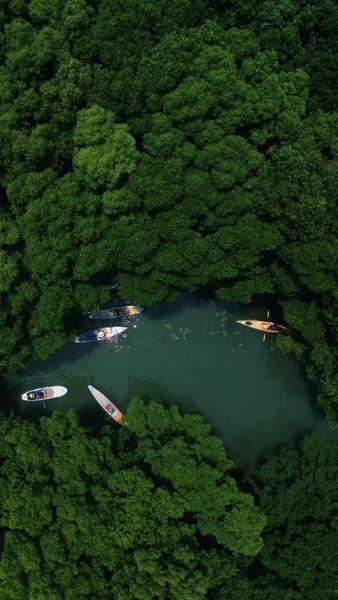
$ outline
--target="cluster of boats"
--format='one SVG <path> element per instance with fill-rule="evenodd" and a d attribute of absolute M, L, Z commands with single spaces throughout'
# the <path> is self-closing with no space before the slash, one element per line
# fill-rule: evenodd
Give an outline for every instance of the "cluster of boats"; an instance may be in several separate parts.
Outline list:
<path fill-rule="evenodd" d="M 68 391 L 66 387 L 60 386 L 50 386 L 52 387 L 38 388 L 22 394 L 22 399 L 26 401 L 38 401 L 43 402 L 46 400 L 60 397 L 65 395 Z M 112 401 L 107 398 L 104 394 L 91 385 L 88 385 L 88 389 L 100 405 L 111 418 L 120 424 L 123 424 L 123 414 Z"/>
<path fill-rule="evenodd" d="M 118 305 L 110 308 L 98 311 L 89 315 L 90 319 L 106 320 L 111 319 L 123 319 L 132 317 L 141 313 L 145 310 L 145 307 L 129 305 L 123 306 Z M 108 340 L 125 331 L 128 327 L 114 326 L 100 327 L 94 330 L 79 335 L 75 340 L 76 343 L 89 342 Z M 53 386 L 49 387 L 39 388 L 27 392 L 22 395 L 22 399 L 26 401 L 44 402 L 46 400 L 61 397 L 67 393 L 67 388 L 60 386 Z M 123 415 L 116 405 L 97 389 L 88 384 L 88 389 L 99 404 L 111 418 L 120 424 L 123 424 Z M 287 328 L 269 321 L 247 320 L 238 320 L 237 323 L 266 333 L 275 333 L 285 332 Z"/>
<path fill-rule="evenodd" d="M 119 319 L 126 319 L 137 315 L 143 312 L 146 307 L 140 306 L 126 305 L 128 306 L 119 306 L 107 309 L 104 309 L 89 315 L 90 319 L 104 320 Z M 76 343 L 82 343 L 108 340 L 124 332 L 128 327 L 110 326 L 108 327 L 100 327 L 94 330 L 79 335 L 75 340 Z"/>
<path fill-rule="evenodd" d="M 139 314 L 145 310 L 145 307 L 141 306 L 122 306 L 109 309 L 101 310 L 95 313 L 89 315 L 89 319 L 119 319 L 128 318 Z M 102 327 L 79 335 L 75 340 L 76 343 L 90 342 L 108 340 L 124 332 L 128 327 L 111 326 L 109 327 Z M 249 320 L 238 320 L 237 323 L 267 333 L 277 333 L 284 332 L 288 329 L 283 325 L 279 325 L 269 321 Z"/>
<path fill-rule="evenodd" d="M 111 319 L 126 319 L 137 315 L 143 312 L 146 307 L 129 305 L 120 305 L 98 311 L 89 315 L 90 319 L 106 320 Z M 75 339 L 76 343 L 90 342 L 108 340 L 125 331 L 128 327 L 115 326 L 99 327 L 99 328 L 80 335 Z M 69 391 L 63 386 L 51 386 L 36 389 L 25 392 L 22 396 L 22 400 L 29 401 L 40 402 L 64 396 Z M 120 424 L 123 424 L 123 415 L 116 405 L 97 389 L 88 384 L 88 389 L 100 405 L 111 418 Z M 115 289 L 114 285 L 111 289 Z"/>

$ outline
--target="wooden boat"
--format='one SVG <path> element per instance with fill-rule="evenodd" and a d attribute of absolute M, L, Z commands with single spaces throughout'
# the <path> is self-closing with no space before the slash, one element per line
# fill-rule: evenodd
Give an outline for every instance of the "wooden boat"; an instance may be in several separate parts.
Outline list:
<path fill-rule="evenodd" d="M 29 401 L 43 401 L 60 397 L 66 394 L 68 390 L 62 386 L 54 386 L 48 387 L 38 388 L 27 392 L 22 395 L 22 400 Z"/>
<path fill-rule="evenodd" d="M 126 305 L 128 306 L 119 306 L 106 309 L 98 311 L 89 315 L 89 319 L 107 319 L 128 318 L 137 315 L 144 311 L 146 307 L 140 306 Z"/>
<path fill-rule="evenodd" d="M 123 423 L 123 415 L 113 402 L 111 401 L 99 391 L 91 385 L 88 385 L 88 388 L 96 400 L 109 416 L 118 423 L 122 425 Z"/>
<path fill-rule="evenodd" d="M 284 332 L 288 329 L 285 326 L 276 324 L 272 322 L 267 321 L 251 320 L 238 320 L 237 323 L 266 333 L 277 333 Z"/>
<path fill-rule="evenodd" d="M 93 342 L 99 341 L 108 340 L 115 336 L 120 334 L 125 331 L 128 327 L 104 327 L 88 332 L 82 334 L 78 336 L 75 340 L 76 343 L 80 343 Z"/>

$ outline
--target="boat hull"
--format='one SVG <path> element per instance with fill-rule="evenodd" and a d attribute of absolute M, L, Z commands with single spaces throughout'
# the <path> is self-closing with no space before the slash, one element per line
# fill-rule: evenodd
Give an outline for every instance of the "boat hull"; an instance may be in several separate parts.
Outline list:
<path fill-rule="evenodd" d="M 108 340 L 115 336 L 120 334 L 127 330 L 127 327 L 102 327 L 102 328 L 87 332 L 78 336 L 75 340 L 76 343 L 84 343 L 101 341 Z M 105 335 L 102 339 L 99 335 L 99 331 L 103 331 Z"/>
<path fill-rule="evenodd" d="M 129 318 L 137 315 L 141 313 L 146 309 L 142 306 L 135 306 L 130 305 L 124 306 L 114 307 L 98 311 L 89 315 L 89 319 L 114 319 Z"/>
<path fill-rule="evenodd" d="M 43 402 L 43 401 L 61 397 L 68 392 L 67 388 L 60 386 L 53 386 L 49 387 L 37 388 L 27 392 L 22 395 L 22 400 L 27 401 Z M 38 395 L 44 389 L 46 393 L 46 397 L 42 398 L 37 397 L 33 398 L 28 396 L 34 394 Z"/>
<path fill-rule="evenodd" d="M 263 332 L 266 333 L 276 334 L 281 332 L 286 331 L 287 328 L 281 325 L 278 325 L 272 322 L 265 321 L 251 320 L 238 320 L 237 323 Z M 269 330 L 269 326 L 273 326 L 279 328 L 277 329 L 273 329 Z"/>
<path fill-rule="evenodd" d="M 123 423 L 123 415 L 121 411 L 117 408 L 115 404 L 111 401 L 103 394 L 98 390 L 92 386 L 88 385 L 89 390 L 96 400 L 105 411 L 113 420 L 122 425 Z"/>

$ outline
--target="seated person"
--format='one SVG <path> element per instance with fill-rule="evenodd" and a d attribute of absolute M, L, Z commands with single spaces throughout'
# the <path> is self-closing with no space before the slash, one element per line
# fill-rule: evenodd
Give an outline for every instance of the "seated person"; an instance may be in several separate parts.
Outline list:
<path fill-rule="evenodd" d="M 287 328 L 281 325 L 275 324 L 271 324 L 267 329 L 267 331 L 280 332 L 284 332 L 286 329 Z"/>

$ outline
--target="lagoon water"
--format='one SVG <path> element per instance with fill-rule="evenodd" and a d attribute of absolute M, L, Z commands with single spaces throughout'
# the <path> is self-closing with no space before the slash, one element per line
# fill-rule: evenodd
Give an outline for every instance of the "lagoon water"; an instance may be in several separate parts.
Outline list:
<path fill-rule="evenodd" d="M 274 348 L 274 336 L 268 334 L 264 343 L 261 333 L 237 324 L 235 319 L 264 318 L 264 308 L 250 311 L 223 301 L 206 300 L 185 293 L 176 301 L 153 306 L 137 317 L 128 321 L 128 331 L 115 339 L 112 345 L 103 343 L 70 344 L 47 360 L 33 362 L 23 376 L 10 376 L 7 382 L 16 413 L 32 418 L 60 410 L 75 409 L 84 423 L 101 426 L 107 417 L 88 391 L 87 385 L 91 384 L 113 400 L 124 413 L 132 397 L 138 395 L 144 398 L 161 398 L 167 405 L 176 404 L 184 411 L 198 413 L 210 424 L 214 433 L 222 437 L 229 456 L 252 462 L 284 443 L 295 441 L 305 432 L 319 429 L 338 442 L 338 432 L 331 431 L 323 415 L 314 408 L 314 396 L 299 367 L 292 357 L 282 355 Z M 41 386 L 64 385 L 69 389 L 67 396 L 46 403 L 46 407 L 20 400 L 22 392 Z M 98 322 L 88 320 L 87 331 L 96 327 Z"/>

